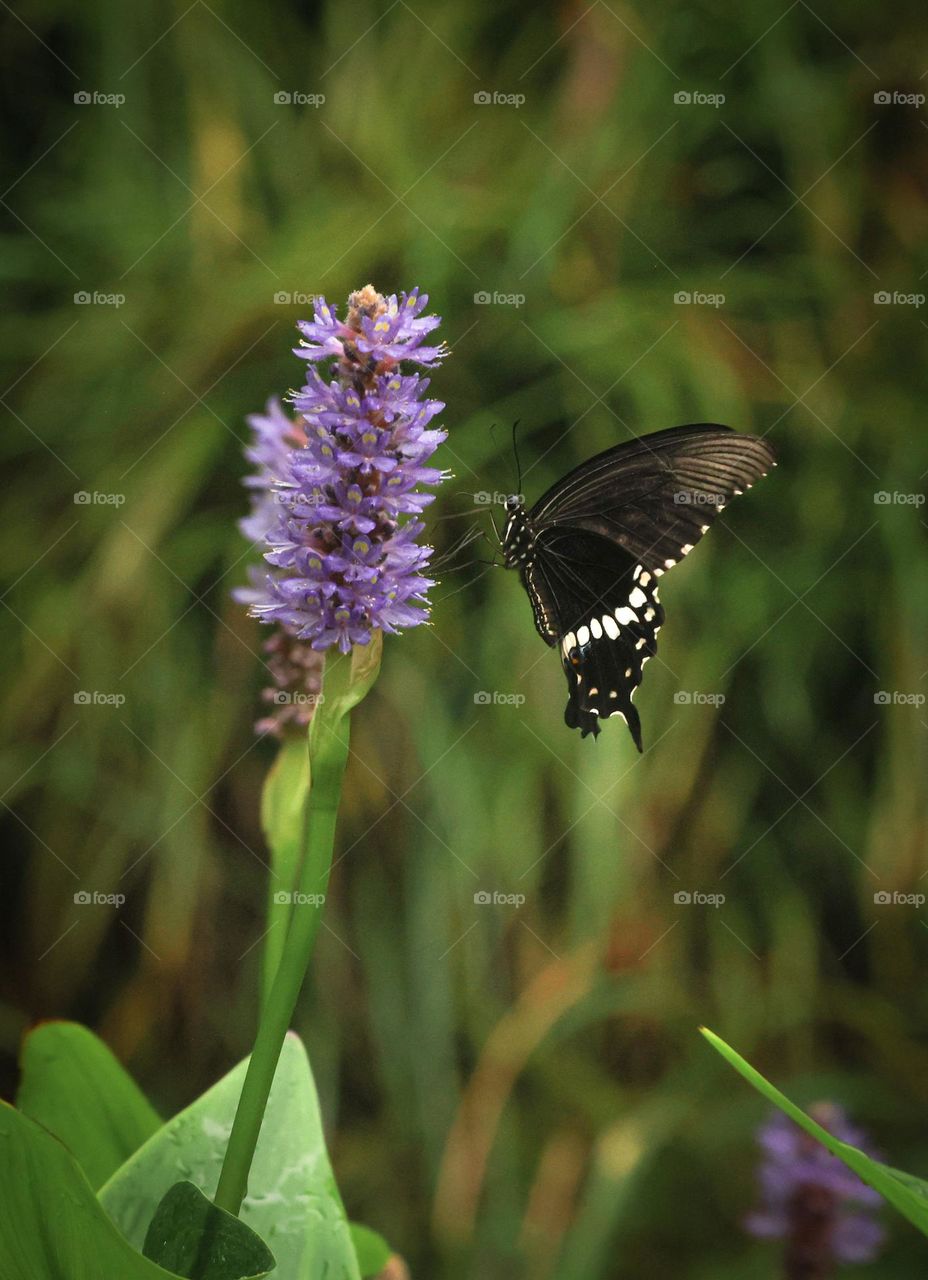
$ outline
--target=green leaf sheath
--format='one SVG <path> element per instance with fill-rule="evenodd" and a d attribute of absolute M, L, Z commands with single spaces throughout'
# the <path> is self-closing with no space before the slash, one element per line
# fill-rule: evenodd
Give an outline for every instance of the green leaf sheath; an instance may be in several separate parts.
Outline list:
<path fill-rule="evenodd" d="M 245 1280 L 265 1276 L 276 1267 L 275 1260 L 263 1240 L 239 1219 L 218 1208 L 191 1182 L 182 1181 L 172 1187 L 158 1206 L 147 1233 L 143 1250 L 144 1255 L 188 1280 Z"/>
<path fill-rule="evenodd" d="M 310 782 L 310 772 L 304 738 L 290 738 L 283 743 L 265 781 L 261 806 L 261 823 L 270 854 L 271 868 L 268 890 L 267 927 L 262 966 L 262 1008 L 266 1006 L 283 951 L 291 910 L 289 895 L 298 888 L 301 863 L 306 835 L 306 816 Z"/>
<path fill-rule="evenodd" d="M 896 1170 L 873 1159 L 857 1149 L 837 1139 L 792 1102 L 713 1032 L 702 1027 L 702 1034 L 723 1058 L 759 1092 L 792 1119 L 796 1124 L 846 1165 L 864 1182 L 878 1192 L 919 1230 L 928 1236 L 928 1184 L 913 1176 Z"/>

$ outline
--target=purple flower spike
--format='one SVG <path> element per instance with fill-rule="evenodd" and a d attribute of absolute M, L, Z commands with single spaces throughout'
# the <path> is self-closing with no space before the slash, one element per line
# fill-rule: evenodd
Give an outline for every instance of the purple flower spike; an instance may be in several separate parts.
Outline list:
<path fill-rule="evenodd" d="M 310 361 L 319 361 L 334 355 L 351 364 L 366 366 L 372 362 L 410 360 L 424 366 L 438 363 L 446 353 L 444 346 L 421 346 L 423 338 L 440 324 L 440 316 L 421 316 L 429 298 L 415 289 L 410 293 L 384 298 L 369 285 L 349 297 L 349 315 L 344 323 L 339 321 L 333 308 L 322 298 L 316 300 L 313 320 L 298 323 L 305 341 L 294 353 Z"/>
<path fill-rule="evenodd" d="M 295 353 L 308 362 L 306 384 L 291 400 L 297 415 L 290 417 L 276 400 L 248 421 L 255 435 L 246 455 L 258 471 L 245 482 L 252 490 L 252 514 L 240 524 L 245 535 L 263 545 L 268 569 L 251 573 L 251 586 L 235 593 L 255 618 L 278 627 L 285 637 L 273 649 L 275 687 L 268 700 L 279 700 L 287 688 L 316 690 L 323 651 L 335 645 L 346 654 L 354 644 L 369 644 L 373 630 L 393 632 L 427 621 L 430 548 L 416 543 L 424 527 L 417 518 L 435 496 L 420 487 L 437 485 L 446 474 L 427 464 L 447 433 L 429 426 L 444 404 L 426 397 L 429 380 L 401 365 L 434 366 L 447 354 L 443 345 L 425 345 L 424 339 L 440 324 L 440 317 L 422 315 L 428 299 L 417 292 L 383 297 L 369 285 L 350 296 L 344 322 L 323 298 L 316 299 L 313 319 L 298 324 L 304 339 Z M 276 720 L 304 722 L 290 710 Z"/>
<path fill-rule="evenodd" d="M 884 1241 L 884 1229 L 872 1216 L 883 1198 L 784 1115 L 777 1111 L 757 1132 L 763 1156 L 758 1173 L 762 1204 L 744 1220 L 746 1230 L 757 1237 L 785 1241 L 785 1275 L 788 1280 L 824 1280 L 835 1275 L 836 1265 L 870 1262 L 878 1255 Z M 814 1119 L 840 1140 L 875 1156 L 863 1133 L 853 1126 L 840 1106 L 822 1102 L 810 1109 Z"/>

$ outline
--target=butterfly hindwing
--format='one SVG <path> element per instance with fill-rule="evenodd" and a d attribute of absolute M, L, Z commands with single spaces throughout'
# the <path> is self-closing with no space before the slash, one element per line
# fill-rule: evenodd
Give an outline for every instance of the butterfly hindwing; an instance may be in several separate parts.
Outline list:
<path fill-rule="evenodd" d="M 580 728 L 582 736 L 600 733 L 598 720 L 619 716 L 625 720 L 636 744 L 641 751 L 640 720 L 631 699 L 642 678 L 644 663 L 657 652 L 656 638 L 663 621 L 656 576 L 622 549 L 583 529 L 566 528 L 543 531 L 536 540 L 534 557 L 522 573 L 535 615 L 536 626 L 549 645 L 557 644 L 568 683 L 569 699 L 564 718 L 569 727 Z"/>

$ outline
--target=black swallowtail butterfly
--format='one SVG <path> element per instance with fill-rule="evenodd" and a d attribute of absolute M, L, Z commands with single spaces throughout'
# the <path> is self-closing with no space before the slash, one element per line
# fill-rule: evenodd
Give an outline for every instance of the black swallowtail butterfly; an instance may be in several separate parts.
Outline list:
<path fill-rule="evenodd" d="M 730 499 L 748 489 L 776 463 L 773 451 L 765 441 L 715 424 L 696 424 L 669 429 L 625 442 L 592 457 L 550 488 L 529 511 L 518 496 L 508 498 L 502 549 L 506 567 L 518 569 L 532 605 L 536 629 L 549 646 L 559 645 L 570 692 L 564 720 L 583 735 L 600 733 L 599 719 L 622 716 L 638 749 L 642 750 L 640 719 L 631 699 L 641 681 L 644 663 L 657 652 L 656 638 L 665 616 L 658 599 L 658 578 L 691 551 Z"/>

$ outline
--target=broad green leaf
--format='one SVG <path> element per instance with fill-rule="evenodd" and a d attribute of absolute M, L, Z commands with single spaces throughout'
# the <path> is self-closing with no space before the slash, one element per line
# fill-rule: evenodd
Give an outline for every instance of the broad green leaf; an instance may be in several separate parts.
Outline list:
<path fill-rule="evenodd" d="M 357 1223 L 350 1223 L 350 1232 L 357 1257 L 362 1280 L 377 1276 L 386 1266 L 393 1252 L 384 1239 L 372 1229 Z"/>
<path fill-rule="evenodd" d="M 327 1155 L 316 1093 L 306 1053 L 299 1038 L 291 1032 L 285 1041 L 255 1155 L 241 1217 L 268 1245 L 275 1255 L 280 1280 L 360 1280 L 348 1224 Z M 179 1178 L 189 1180 L 209 1197 L 213 1198 L 247 1063 L 243 1062 L 149 1139 L 101 1189 L 99 1198 L 126 1238 L 140 1250 L 156 1207 Z"/>
<path fill-rule="evenodd" d="M 161 1120 L 136 1085 L 105 1044 L 84 1027 L 74 1023 L 59 1021 L 43 1023 L 25 1036 L 21 1058 L 22 1074 L 16 1101 L 17 1107 L 65 1143 L 83 1170 L 95 1190 L 160 1127 Z"/>
<path fill-rule="evenodd" d="M 264 947 L 262 971 L 262 993 L 266 1000 L 279 964 L 291 911 L 291 895 L 296 885 L 303 847 L 306 807 L 309 790 L 309 757 L 306 736 L 285 740 L 265 780 L 261 804 L 261 823 L 271 857 L 267 915 L 267 933 Z"/>
<path fill-rule="evenodd" d="M 844 1163 L 864 1182 L 878 1192 L 924 1234 L 928 1236 L 928 1183 L 876 1161 L 857 1149 L 840 1141 L 807 1115 L 780 1092 L 714 1033 L 702 1027 L 701 1032 L 709 1042 L 755 1089 L 786 1114 L 802 1129 Z"/>
<path fill-rule="evenodd" d="M 169 1190 L 157 1209 L 144 1241 L 144 1255 L 188 1280 L 246 1280 L 267 1275 L 274 1269 L 275 1259 L 263 1241 L 239 1219 L 214 1205 L 199 1189 L 189 1182 L 179 1182 Z"/>
<path fill-rule="evenodd" d="M 122 1237 L 98 1201 L 83 1172 L 63 1144 L 33 1120 L 6 1104 L 0 1104 L 0 1275 L 5 1280 L 171 1280 L 172 1274 L 141 1255 Z"/>

